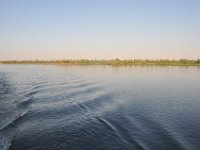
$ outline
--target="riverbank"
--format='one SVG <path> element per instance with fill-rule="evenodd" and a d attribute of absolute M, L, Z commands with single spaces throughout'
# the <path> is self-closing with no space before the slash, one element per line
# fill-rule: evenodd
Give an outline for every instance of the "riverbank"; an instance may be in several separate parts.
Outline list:
<path fill-rule="evenodd" d="M 19 60 L 21 61 L 16 60 L 12 60 L 0 61 L 0 64 L 50 64 L 69 65 L 154 65 L 173 66 L 200 66 L 200 59 L 194 60 L 182 59 L 178 60 L 174 60 L 162 59 L 157 60 L 139 59 L 132 59 L 122 60 L 118 59 L 102 60 L 92 60 L 86 59 L 74 60 L 70 59 L 72 60 Z"/>

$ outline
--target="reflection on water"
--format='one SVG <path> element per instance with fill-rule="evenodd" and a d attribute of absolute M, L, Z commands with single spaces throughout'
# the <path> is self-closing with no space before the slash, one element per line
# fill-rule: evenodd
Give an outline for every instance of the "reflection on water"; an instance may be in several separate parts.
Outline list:
<path fill-rule="evenodd" d="M 67 150 L 123 150 L 200 150 L 200 108 L 200 77 L 200 68 L 196 67 L 172 67 L 138 66 L 133 67 L 89 66 L 65 66 L 31 65 L 0 65 L 0 150 Z"/>

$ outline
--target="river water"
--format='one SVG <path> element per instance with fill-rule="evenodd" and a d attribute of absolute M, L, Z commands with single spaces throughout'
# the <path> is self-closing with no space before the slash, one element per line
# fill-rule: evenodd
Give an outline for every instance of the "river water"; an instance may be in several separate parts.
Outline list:
<path fill-rule="evenodd" d="M 125 66 L 67 66 L 45 65 L 0 65 L 0 150 L 101 150 L 200 150 L 200 67 L 172 67 L 150 66 Z"/>

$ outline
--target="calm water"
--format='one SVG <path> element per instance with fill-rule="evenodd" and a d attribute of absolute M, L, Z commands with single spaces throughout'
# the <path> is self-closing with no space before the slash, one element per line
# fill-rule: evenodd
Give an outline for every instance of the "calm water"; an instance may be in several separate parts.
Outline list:
<path fill-rule="evenodd" d="M 200 68 L 196 67 L 154 67 L 150 66 L 122 67 L 100 66 L 65 66 L 31 65 L 0 65 L 0 150 L 106 150 L 200 150 Z"/>

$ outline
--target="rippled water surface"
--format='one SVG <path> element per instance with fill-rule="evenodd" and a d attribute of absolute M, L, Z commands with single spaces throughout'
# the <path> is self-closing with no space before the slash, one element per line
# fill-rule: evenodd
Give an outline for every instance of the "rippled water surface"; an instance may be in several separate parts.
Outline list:
<path fill-rule="evenodd" d="M 0 65 L 0 150 L 106 150 L 200 150 L 200 67 L 161 67 L 145 66 L 122 67 L 100 66 L 62 66 L 40 65 Z"/>

